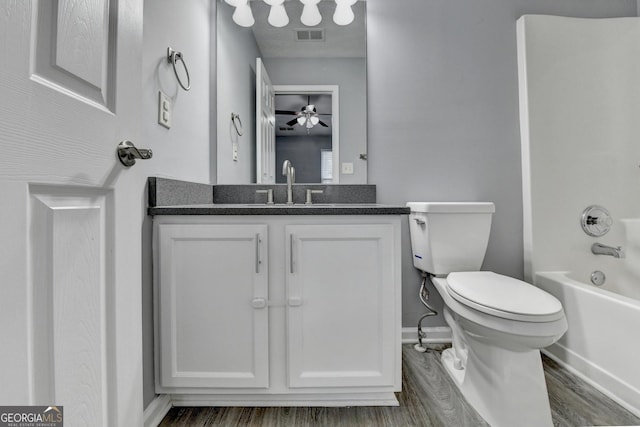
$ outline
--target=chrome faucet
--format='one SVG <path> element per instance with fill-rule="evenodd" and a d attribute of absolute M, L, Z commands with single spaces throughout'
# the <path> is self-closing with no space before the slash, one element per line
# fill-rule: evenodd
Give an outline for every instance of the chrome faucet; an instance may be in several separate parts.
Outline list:
<path fill-rule="evenodd" d="M 594 243 L 591 247 L 592 253 L 596 255 L 605 255 L 612 256 L 616 258 L 625 258 L 625 254 L 620 246 L 616 247 L 609 246 L 599 243 Z"/>
<path fill-rule="evenodd" d="M 295 181 L 295 169 L 289 160 L 285 160 L 283 163 L 283 169 L 282 174 L 287 177 L 287 205 L 293 205 L 292 185 Z"/>

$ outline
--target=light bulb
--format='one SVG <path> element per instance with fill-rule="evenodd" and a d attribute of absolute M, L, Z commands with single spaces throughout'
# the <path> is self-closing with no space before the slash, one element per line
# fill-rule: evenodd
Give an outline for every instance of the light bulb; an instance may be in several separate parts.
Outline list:
<path fill-rule="evenodd" d="M 319 123 L 319 117 L 315 116 L 311 116 L 310 119 L 310 121 L 314 127 L 316 125 Z"/>
<path fill-rule="evenodd" d="M 273 26 L 278 28 L 285 27 L 289 22 L 289 18 L 286 12 L 285 8 L 283 4 L 275 4 L 271 6 L 270 11 L 268 16 L 268 20 L 269 24 Z"/>
<path fill-rule="evenodd" d="M 300 126 L 304 126 L 304 125 L 306 121 L 306 117 L 304 116 L 299 116 L 297 119 L 297 121 Z"/>
<path fill-rule="evenodd" d="M 300 0 L 304 5 L 300 20 L 305 26 L 312 27 L 318 25 L 322 21 L 322 17 L 320 13 L 317 5 L 320 0 Z"/>
<path fill-rule="evenodd" d="M 314 126 L 314 125 L 311 120 L 307 120 L 306 124 L 306 128 L 309 129 L 313 128 Z"/>
<path fill-rule="evenodd" d="M 236 4 L 236 8 L 232 16 L 233 21 L 238 25 L 244 27 L 251 27 L 255 22 L 252 12 L 247 0 L 238 0 Z"/>
<path fill-rule="evenodd" d="M 336 8 L 333 17 L 334 22 L 338 25 L 348 25 L 354 21 L 355 16 L 351 6 L 355 4 L 356 0 L 336 0 Z"/>

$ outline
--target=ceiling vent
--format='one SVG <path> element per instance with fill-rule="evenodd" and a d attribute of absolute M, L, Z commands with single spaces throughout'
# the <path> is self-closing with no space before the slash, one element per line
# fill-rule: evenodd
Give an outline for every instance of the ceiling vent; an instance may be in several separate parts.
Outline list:
<path fill-rule="evenodd" d="M 325 41 L 325 29 L 296 29 L 296 41 L 302 42 L 317 41 Z"/>

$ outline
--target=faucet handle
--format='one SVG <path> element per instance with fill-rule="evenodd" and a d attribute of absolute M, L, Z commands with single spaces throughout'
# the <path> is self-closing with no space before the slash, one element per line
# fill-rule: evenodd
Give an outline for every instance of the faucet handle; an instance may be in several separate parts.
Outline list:
<path fill-rule="evenodd" d="M 311 205 L 312 203 L 312 194 L 323 194 L 323 190 L 317 190 L 307 189 L 306 192 L 306 200 L 305 204 L 307 205 Z"/>
<path fill-rule="evenodd" d="M 267 204 L 270 205 L 274 204 L 273 191 L 273 189 L 262 189 L 260 190 L 256 190 L 256 194 L 267 194 Z"/>

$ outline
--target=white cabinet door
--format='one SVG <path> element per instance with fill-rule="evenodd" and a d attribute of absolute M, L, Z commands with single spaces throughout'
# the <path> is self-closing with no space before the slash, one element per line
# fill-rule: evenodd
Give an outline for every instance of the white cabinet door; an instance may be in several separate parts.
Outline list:
<path fill-rule="evenodd" d="M 244 387 L 265 388 L 269 386 L 268 365 L 268 310 L 266 305 L 268 289 L 267 225 L 199 224 L 195 225 L 159 224 L 156 231 L 157 271 L 156 283 L 158 319 L 157 350 L 160 356 L 159 367 L 158 391 L 163 391 L 163 387 Z"/>
<path fill-rule="evenodd" d="M 366 225 L 288 225 L 285 232 L 287 239 L 287 323 L 288 385 L 293 388 L 300 387 L 390 386 L 394 384 L 398 342 L 396 313 L 397 291 L 396 269 L 397 248 L 394 244 L 393 226 L 389 224 L 370 224 Z"/>

